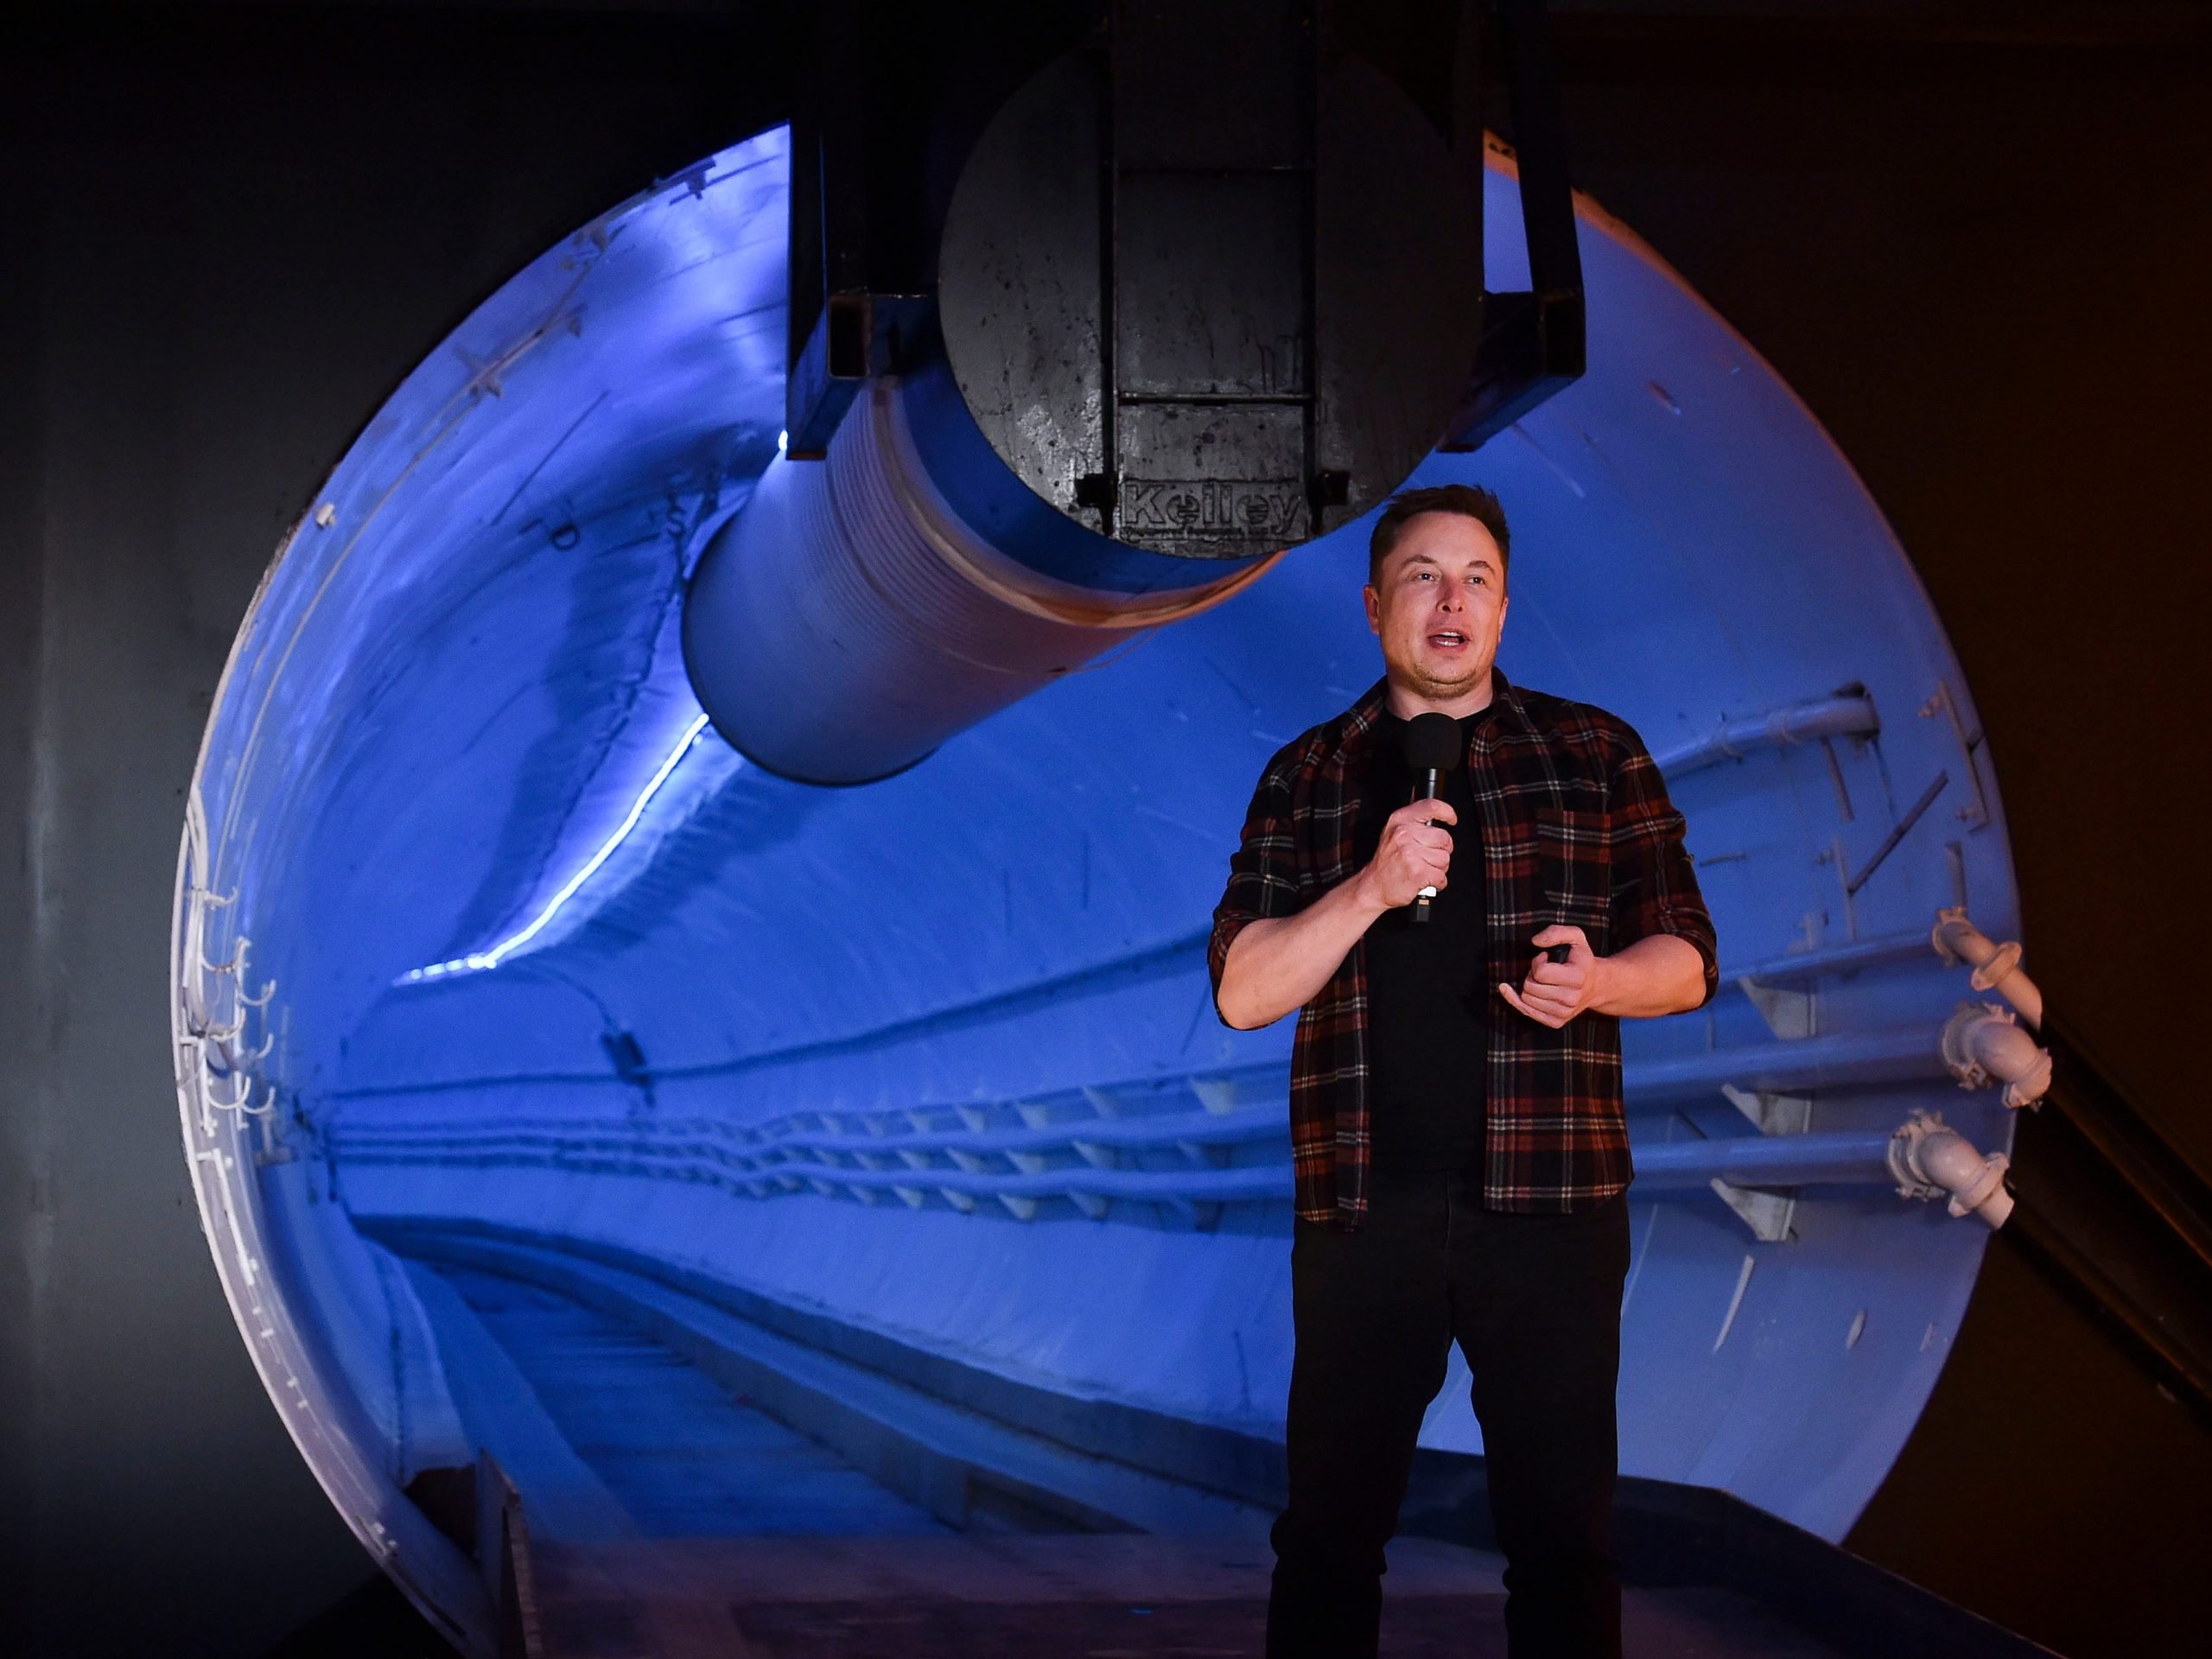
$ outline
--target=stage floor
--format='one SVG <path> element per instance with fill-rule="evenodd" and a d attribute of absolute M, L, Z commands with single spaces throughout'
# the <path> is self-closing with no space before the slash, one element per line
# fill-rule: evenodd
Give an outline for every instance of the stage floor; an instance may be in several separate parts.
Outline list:
<path fill-rule="evenodd" d="M 1232 1659 L 1262 1655 L 1270 1554 L 1248 1541 L 1136 1535 L 1007 1535 L 889 1538 L 655 1539 L 534 1548 L 535 1599 L 544 1659 L 687 1659 L 742 1655 L 767 1659 L 838 1655 L 838 1659 L 1136 1659 L 1137 1655 Z M 1404 1659 L 1474 1659 L 1505 1653 L 1500 1560 L 1493 1554 L 1419 1540 L 1402 1540 L 1391 1548 L 1382 1652 Z M 1635 1659 L 1835 1659 L 1842 1651 L 1809 1639 L 1741 1596 L 1701 1587 L 1626 1592 L 1625 1651 Z"/>

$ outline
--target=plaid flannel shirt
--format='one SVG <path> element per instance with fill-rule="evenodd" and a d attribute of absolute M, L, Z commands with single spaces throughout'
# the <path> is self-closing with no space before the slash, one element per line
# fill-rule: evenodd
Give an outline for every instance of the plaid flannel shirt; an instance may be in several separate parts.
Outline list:
<path fill-rule="evenodd" d="M 1706 1001 L 1718 988 L 1716 936 L 1684 843 L 1684 825 L 1643 743 L 1629 723 L 1599 709 L 1512 685 L 1494 668 L 1493 695 L 1504 706 L 1472 736 L 1467 763 L 1485 869 L 1491 979 L 1519 983 L 1536 950 L 1530 936 L 1553 922 L 1579 925 L 1599 957 L 1660 931 L 1687 938 L 1703 957 Z M 1618 1017 L 1586 1011 L 1555 1030 L 1521 1014 L 1492 992 L 1484 1163 L 1484 1205 L 1497 1210 L 1565 1213 L 1604 1200 L 1628 1186 L 1632 1173 L 1624 1109 Z M 1210 937 L 1209 964 L 1216 1000 L 1230 943 L 1249 921 L 1292 914 L 1352 875 L 1364 775 L 1388 681 L 1379 682 L 1343 715 L 1306 732 L 1272 757 L 1256 788 Z M 1365 1219 L 1370 1149 L 1365 952 L 1363 940 L 1300 1013 L 1294 1036 L 1289 1099 L 1297 1215 L 1355 1229 Z"/>

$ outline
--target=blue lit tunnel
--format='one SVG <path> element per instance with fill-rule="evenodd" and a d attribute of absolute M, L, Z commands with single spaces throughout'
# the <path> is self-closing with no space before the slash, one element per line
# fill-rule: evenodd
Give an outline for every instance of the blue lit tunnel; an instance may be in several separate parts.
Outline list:
<path fill-rule="evenodd" d="M 1274 748 L 1357 696 L 1381 671 L 1359 609 L 1364 524 L 1300 547 L 1225 601 L 1058 676 L 887 780 L 848 789 L 791 783 L 738 756 L 704 721 L 680 646 L 687 576 L 779 458 L 785 330 L 785 137 L 768 132 L 605 215 L 519 273 L 427 359 L 368 424 L 282 553 L 247 619 L 209 721 L 179 871 L 176 1027 L 184 1130 L 210 1241 L 246 1342 L 304 1455 L 352 1525 L 419 1602 L 479 1642 L 485 1617 L 473 1567 L 404 1493 L 423 1474 L 493 1450 L 548 1529 L 918 1529 L 1012 1516 L 1027 1524 L 1233 1531 L 1262 1513 L 1237 1459 L 1277 1438 L 1288 1373 L 1287 1023 L 1239 1034 L 1213 1016 L 1202 944 L 1252 782 Z M 1929 944 L 1938 909 L 1961 905 L 1993 938 L 2018 933 L 2003 816 L 1968 694 L 1925 593 L 1850 467 L 1786 386 L 1631 233 L 1583 202 L 1590 374 L 1474 454 L 1431 456 L 1416 477 L 1496 487 L 1516 525 L 1508 674 L 1625 715 L 1662 762 L 1719 929 L 1726 985 L 1707 1009 L 1625 1031 L 1637 1203 L 1620 1414 L 1625 1472 L 1725 1489 L 1832 1540 L 1845 1532 L 1894 1459 L 1935 1382 L 1974 1281 L 1986 1230 L 1898 1192 L 1895 1133 L 1935 1110 L 1986 1153 L 2011 1144 L 1998 1093 L 1961 1090 L 1942 1047 L 1967 981 Z M 763 1409 L 711 1433 L 780 1452 L 787 1491 L 672 1492 L 627 1504 L 545 1419 L 564 1354 L 608 1352 L 607 1322 L 647 1330 Z M 628 1433 L 719 1421 L 728 1399 L 636 1394 Z M 1519 255 L 1509 162 L 1493 156 L 1488 205 L 1497 286 Z M 1479 1450 L 1458 1357 L 1424 1443 Z"/>

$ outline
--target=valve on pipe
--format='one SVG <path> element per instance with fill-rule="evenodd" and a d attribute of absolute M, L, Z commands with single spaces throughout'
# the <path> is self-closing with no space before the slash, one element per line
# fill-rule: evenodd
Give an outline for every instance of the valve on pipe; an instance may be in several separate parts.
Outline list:
<path fill-rule="evenodd" d="M 2052 1055 L 2018 1025 L 2014 1014 L 1996 1005 L 1961 1002 L 1946 1025 L 1940 1041 L 1942 1058 L 1963 1089 L 1978 1089 L 1996 1081 L 2004 1084 L 2003 1104 L 2011 1109 L 2037 1105 L 2050 1087 L 2053 1067 Z"/>
<path fill-rule="evenodd" d="M 1968 965 L 1973 970 L 1968 982 L 1976 992 L 1995 988 L 2032 1026 L 2040 1027 L 2043 1016 L 2043 994 L 2020 967 L 2023 948 L 2017 941 L 1993 942 L 1970 920 L 1963 906 L 1940 908 L 1930 935 L 1935 950 L 1948 965 Z"/>
<path fill-rule="evenodd" d="M 857 3 L 823 8 L 825 40 L 793 129 L 792 298 L 785 452 L 702 557 L 687 603 L 683 639 L 692 683 L 716 728 L 749 759 L 781 775 L 825 785 L 873 781 L 916 763 L 946 737 L 1129 639 L 1228 598 L 1284 550 L 1348 522 L 1386 498 L 1434 446 L 1471 447 L 1580 371 L 1580 279 L 1563 168 L 1523 151 L 1523 197 L 1539 296 L 1485 296 L 1481 278 L 1481 7 L 1410 4 L 1387 33 L 1306 0 L 1228 0 L 1202 7 L 1120 0 L 1042 8 L 1017 41 L 975 22 L 930 27 Z M 1527 134 L 1555 137 L 1536 5 L 1494 0 L 1517 114 Z"/>
<path fill-rule="evenodd" d="M 2004 1153 L 1982 1154 L 1958 1131 L 1945 1125 L 1939 1114 L 1918 1112 L 1894 1132 L 1890 1143 L 1888 1163 L 1901 1197 L 1927 1199 L 1944 1197 L 1951 1217 L 1977 1216 L 1993 1230 L 2004 1226 L 2015 1205 L 2005 1179 L 2011 1164 Z"/>

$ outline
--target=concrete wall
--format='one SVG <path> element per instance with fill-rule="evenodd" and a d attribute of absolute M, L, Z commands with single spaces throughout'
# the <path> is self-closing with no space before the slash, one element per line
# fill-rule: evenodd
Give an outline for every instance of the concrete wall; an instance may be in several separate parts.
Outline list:
<path fill-rule="evenodd" d="M 360 425 L 414 361 L 499 279 L 601 207 L 776 114 L 737 30 L 724 23 L 372 16 L 289 22 L 242 15 L 207 29 L 79 20 L 0 78 L 7 225 L 0 240 L 0 818 L 9 842 L 0 864 L 0 1013 L 12 1077 L 0 1119 L 0 1439 L 7 1580 L 38 1589 L 38 1654 L 253 1654 L 362 1580 L 367 1562 L 298 1459 L 248 1363 L 211 1269 L 181 1160 L 166 1032 L 168 921 L 183 795 L 229 640 L 278 541 Z"/>

